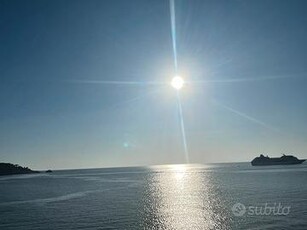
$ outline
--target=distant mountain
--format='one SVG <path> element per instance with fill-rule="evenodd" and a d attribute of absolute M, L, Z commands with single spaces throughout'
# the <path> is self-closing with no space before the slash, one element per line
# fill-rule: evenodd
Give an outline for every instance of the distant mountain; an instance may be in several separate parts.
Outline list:
<path fill-rule="evenodd" d="M 6 163 L 0 163 L 0 176 L 5 175 L 22 174 L 39 173 L 38 171 L 34 171 L 30 169 L 27 167 L 23 167 L 16 164 Z"/>

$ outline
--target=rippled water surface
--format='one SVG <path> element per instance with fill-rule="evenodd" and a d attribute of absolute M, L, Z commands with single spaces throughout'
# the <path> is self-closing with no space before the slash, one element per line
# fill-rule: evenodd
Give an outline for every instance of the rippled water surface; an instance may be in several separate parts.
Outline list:
<path fill-rule="evenodd" d="M 115 229 L 307 229 L 307 164 L 291 166 L 253 167 L 246 163 L 237 164 L 191 165 L 176 165 L 130 168 L 95 169 L 56 171 L 52 174 L 24 175 L 0 177 L 0 229 Z"/>

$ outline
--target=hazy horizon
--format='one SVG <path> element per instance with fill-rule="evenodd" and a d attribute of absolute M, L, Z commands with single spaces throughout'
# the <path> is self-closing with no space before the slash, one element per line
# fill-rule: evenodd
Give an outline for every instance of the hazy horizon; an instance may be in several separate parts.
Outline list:
<path fill-rule="evenodd" d="M 307 109 L 306 105 L 307 87 L 307 2 L 298 0 L 294 1 L 195 1 L 175 0 L 175 49 L 172 34 L 170 1 L 97 1 L 66 0 L 44 1 L 1 0 L 0 5 L 0 157 L 0 162 L 12 162 L 35 169 L 68 169 L 135 166 L 187 163 L 187 153 L 190 163 L 211 163 L 248 162 L 261 154 L 278 157 L 282 154 L 291 154 L 303 159 L 307 159 Z M 187 82 L 179 92 L 183 111 L 180 116 L 176 92 L 169 84 L 177 73 Z M 187 150 L 185 154 L 181 125 L 183 121 Z"/>
<path fill-rule="evenodd" d="M 30 168 L 30 169 L 35 171 L 35 170 L 44 172 L 47 170 L 84 170 L 99 169 L 118 168 L 135 168 L 133 167 L 140 168 L 146 168 L 162 166 L 170 166 L 191 165 L 189 166 L 196 165 L 203 166 L 207 165 L 224 164 L 233 164 L 250 163 L 250 161 L 246 161 L 232 162 L 228 161 L 230 162 L 220 162 L 200 163 L 192 163 L 194 162 L 186 163 L 187 162 L 179 163 L 173 163 L 175 162 L 169 163 L 158 164 L 138 165 L 132 165 L 134 164 L 128 165 L 121 165 L 123 166 L 118 165 L 114 165 L 98 167 L 90 167 L 92 166 L 87 167 L 69 168 L 70 167 L 64 168 Z M 16 164 L 23 167 L 28 167 L 27 165 L 23 165 L 15 162 L 0 162 L 1 163 L 9 163 Z"/>

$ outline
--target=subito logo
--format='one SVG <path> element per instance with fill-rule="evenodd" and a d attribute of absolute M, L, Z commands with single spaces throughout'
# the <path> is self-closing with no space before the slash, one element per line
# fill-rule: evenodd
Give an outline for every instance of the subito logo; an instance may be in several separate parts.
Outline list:
<path fill-rule="evenodd" d="M 237 203 L 233 205 L 231 209 L 233 214 L 234 214 L 234 216 L 240 217 L 244 215 L 246 213 L 246 209 L 245 205 L 244 205 L 240 203 Z"/>

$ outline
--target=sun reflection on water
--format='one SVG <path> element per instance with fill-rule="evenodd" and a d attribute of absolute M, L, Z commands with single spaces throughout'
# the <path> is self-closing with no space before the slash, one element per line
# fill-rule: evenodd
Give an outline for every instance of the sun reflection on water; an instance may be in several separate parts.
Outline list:
<path fill-rule="evenodd" d="M 220 198 L 215 191 L 215 189 L 209 174 L 202 171 L 198 168 L 190 165 L 172 165 L 168 166 L 163 166 L 155 168 L 152 168 L 153 172 L 145 185 L 144 196 L 143 203 L 144 201 L 144 229 L 221 229 L 224 223 L 222 221 L 221 210 L 217 210 L 216 204 L 220 203 Z"/>
<path fill-rule="evenodd" d="M 175 178 L 179 181 L 183 179 L 185 175 L 186 171 L 186 166 L 184 165 L 174 165 L 172 166 L 171 167 L 172 173 L 173 173 Z"/>

